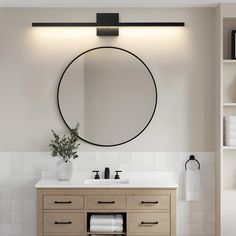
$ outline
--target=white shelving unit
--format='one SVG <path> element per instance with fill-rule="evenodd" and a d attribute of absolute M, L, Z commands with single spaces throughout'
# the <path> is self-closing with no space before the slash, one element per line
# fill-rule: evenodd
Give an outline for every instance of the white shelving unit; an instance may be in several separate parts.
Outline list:
<path fill-rule="evenodd" d="M 217 17 L 216 21 L 217 27 L 216 33 L 217 41 L 216 49 L 217 53 L 217 72 L 218 80 L 217 87 L 218 91 L 216 99 L 217 99 L 217 140 L 217 177 L 216 216 L 216 236 L 225 236 L 234 235 L 236 231 L 236 224 L 231 220 L 236 218 L 236 207 L 233 206 L 236 198 L 236 146 L 224 146 L 224 116 L 236 115 L 236 60 L 231 60 L 231 34 L 232 30 L 236 30 L 236 4 L 221 4 L 217 10 Z"/>

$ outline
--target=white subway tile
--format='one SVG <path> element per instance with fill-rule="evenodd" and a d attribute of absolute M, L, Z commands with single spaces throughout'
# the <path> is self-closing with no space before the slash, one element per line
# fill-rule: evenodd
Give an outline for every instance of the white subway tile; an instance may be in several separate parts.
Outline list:
<path fill-rule="evenodd" d="M 23 200 L 23 212 L 35 212 L 36 208 L 35 204 L 35 200 Z"/>
<path fill-rule="evenodd" d="M 6 211 L 4 212 L 9 211 L 11 210 L 11 201 L 9 200 L 0 200 L 0 211 Z"/>
<path fill-rule="evenodd" d="M 35 224 L 23 224 L 23 236 L 36 236 L 36 231 Z"/>
<path fill-rule="evenodd" d="M 140 152 L 132 152 L 131 155 L 131 170 L 134 171 L 141 171 L 143 170 L 144 162 L 144 153 Z"/>
<path fill-rule="evenodd" d="M 11 156 L 9 152 L 0 152 L 0 157 L 1 161 L 0 170 L 1 175 L 10 175 L 11 171 L 11 167 L 10 169 L 11 164 L 11 160 L 10 156 Z"/>
<path fill-rule="evenodd" d="M 36 217 L 35 216 L 35 212 L 34 211 L 32 212 L 25 212 L 24 210 L 23 215 L 23 224 L 34 224 L 35 222 Z"/>
<path fill-rule="evenodd" d="M 145 152 L 144 155 L 144 164 L 143 169 L 146 171 L 151 171 L 155 170 L 155 166 L 156 162 L 155 157 L 155 153 L 153 152 Z"/>
<path fill-rule="evenodd" d="M 34 200 L 35 198 L 35 191 L 34 187 L 27 187 L 23 188 L 23 199 L 26 200 Z"/>
<path fill-rule="evenodd" d="M 16 212 L 14 211 L 21 212 L 22 212 L 23 208 L 23 201 L 21 200 L 11 200 L 11 212 Z"/>
<path fill-rule="evenodd" d="M 11 193 L 10 189 L 11 191 L 10 187 L 2 187 L 0 191 L 0 200 L 9 200 L 11 197 Z"/>
<path fill-rule="evenodd" d="M 10 231 L 10 235 L 13 236 L 17 236 L 22 235 L 22 224 L 11 224 Z"/>
<path fill-rule="evenodd" d="M 0 175 L 0 188 L 7 187 L 10 185 L 10 175 L 9 174 L 7 175 Z"/>
<path fill-rule="evenodd" d="M 11 222 L 11 212 L 9 211 L 5 211 L 7 212 L 2 211 L 1 213 L 0 211 L 0 224 L 10 224 Z"/>
<path fill-rule="evenodd" d="M 21 200 L 23 197 L 23 191 L 22 187 L 11 187 L 10 192 L 11 190 L 11 200 Z"/>
<path fill-rule="evenodd" d="M 23 222 L 22 211 L 12 211 L 11 214 L 11 223 L 14 224 L 22 224 Z"/>
<path fill-rule="evenodd" d="M 0 236 L 9 236 L 10 234 L 11 224 L 0 224 Z"/>
<path fill-rule="evenodd" d="M 23 172 L 23 153 L 19 152 L 11 152 L 10 155 L 10 174 L 16 176 L 21 176 Z"/>

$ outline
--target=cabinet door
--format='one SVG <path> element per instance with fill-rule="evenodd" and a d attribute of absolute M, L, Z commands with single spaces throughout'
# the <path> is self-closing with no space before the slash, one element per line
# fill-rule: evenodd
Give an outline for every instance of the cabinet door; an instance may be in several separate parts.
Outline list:
<path fill-rule="evenodd" d="M 87 196 L 86 199 L 87 210 L 125 210 L 126 208 L 126 196 Z"/>
<path fill-rule="evenodd" d="M 170 196 L 128 196 L 128 209 L 135 210 L 169 210 L 170 208 Z"/>
<path fill-rule="evenodd" d="M 69 209 L 77 210 L 84 209 L 84 197 L 82 196 L 44 196 L 44 209 L 61 210 L 71 210 Z"/>
<path fill-rule="evenodd" d="M 85 228 L 84 215 L 83 213 L 67 213 L 58 212 L 54 213 L 44 213 L 44 232 L 45 234 L 50 233 L 83 233 Z"/>
<path fill-rule="evenodd" d="M 128 223 L 129 233 L 133 234 L 136 233 L 158 233 L 158 235 L 170 235 L 170 213 L 146 213 L 141 212 L 137 213 L 129 213 L 128 216 Z"/>

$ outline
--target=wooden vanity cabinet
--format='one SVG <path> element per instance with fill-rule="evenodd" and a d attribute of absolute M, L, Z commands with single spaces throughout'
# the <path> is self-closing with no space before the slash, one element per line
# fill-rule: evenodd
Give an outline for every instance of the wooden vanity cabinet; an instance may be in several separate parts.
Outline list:
<path fill-rule="evenodd" d="M 141 236 L 176 236 L 176 189 L 110 189 L 93 188 L 63 189 L 37 188 L 37 236 L 70 236 L 105 235 L 118 235 Z M 123 215 L 125 220 L 124 225 L 124 232 L 120 233 L 94 233 L 89 232 L 89 216 L 95 213 L 99 214 L 112 213 L 119 213 Z"/>

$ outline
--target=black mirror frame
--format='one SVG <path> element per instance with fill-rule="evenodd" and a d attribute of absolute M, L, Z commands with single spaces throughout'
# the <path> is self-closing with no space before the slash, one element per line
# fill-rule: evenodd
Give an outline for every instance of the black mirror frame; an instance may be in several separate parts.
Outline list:
<path fill-rule="evenodd" d="M 85 142 L 96 146 L 107 147 L 112 147 L 122 145 L 131 141 L 138 137 L 138 136 L 144 132 L 152 120 L 156 110 L 157 104 L 158 95 L 157 92 L 157 88 L 156 83 L 154 77 L 149 68 L 144 62 L 143 60 L 133 53 L 125 49 L 117 47 L 111 46 L 100 46 L 102 47 L 97 47 L 87 50 L 80 54 L 71 61 L 64 70 L 60 78 L 60 79 L 57 90 L 57 104 L 59 111 L 61 117 L 67 127 L 67 128 L 71 130 L 71 128 L 67 123 L 65 119 L 62 114 L 59 101 L 59 93 L 60 87 L 63 77 L 67 70 L 73 62 L 83 55 L 91 51 L 97 50 L 100 49 L 109 48 L 123 51 L 130 54 L 139 60 L 145 67 L 148 71 L 152 79 L 155 91 L 155 103 L 153 111 L 151 116 L 149 120 L 143 129 L 137 134 L 131 138 L 123 142 L 115 144 L 100 144 L 91 142 L 79 136 L 78 136 L 81 140 Z"/>

